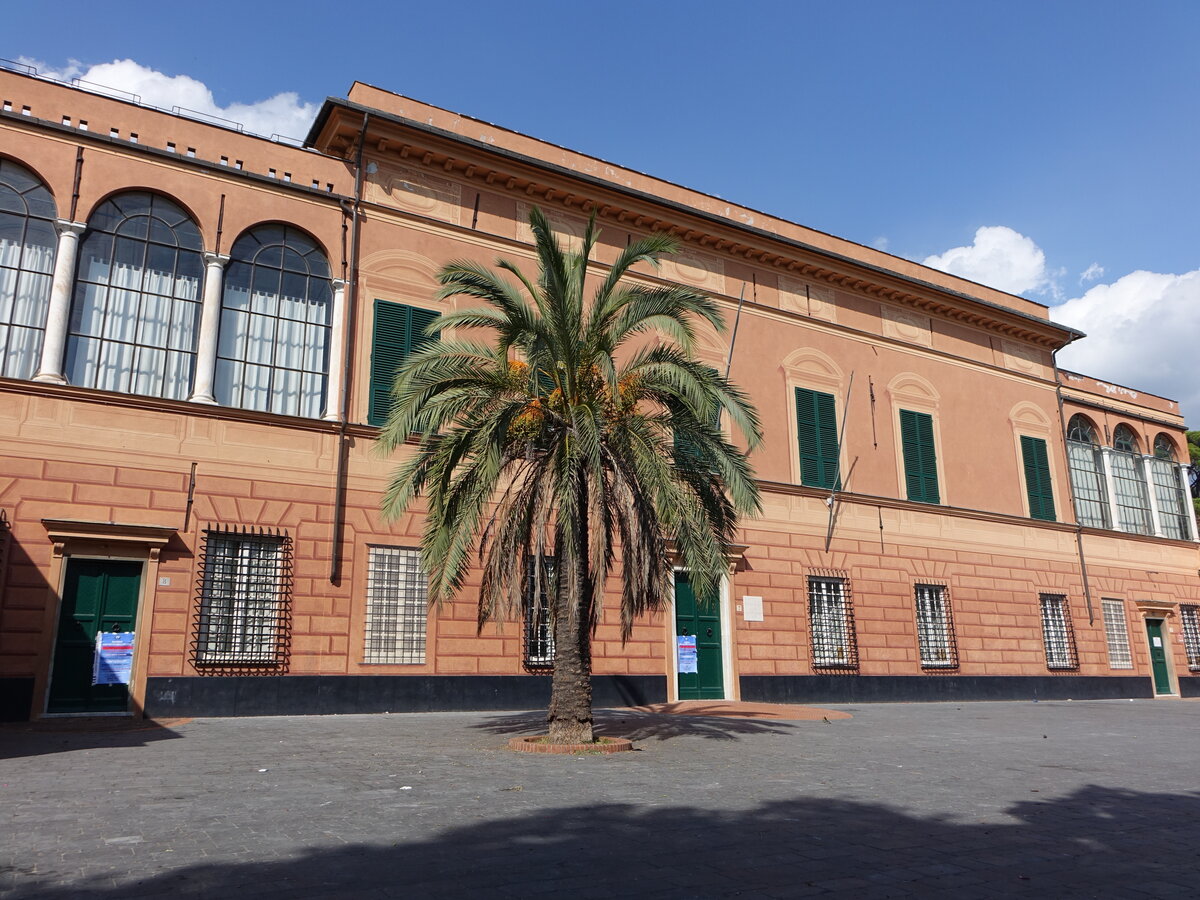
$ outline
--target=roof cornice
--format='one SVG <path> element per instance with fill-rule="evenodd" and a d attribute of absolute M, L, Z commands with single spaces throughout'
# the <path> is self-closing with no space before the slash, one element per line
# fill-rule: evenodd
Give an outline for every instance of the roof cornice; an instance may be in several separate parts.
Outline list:
<path fill-rule="evenodd" d="M 345 99 L 327 98 L 305 141 L 332 155 L 348 153 L 362 126 L 362 116 L 396 129 L 403 134 L 370 138 L 379 152 L 395 151 L 408 162 L 515 193 L 628 226 L 673 234 L 682 242 L 864 294 L 877 299 L 988 330 L 1054 350 L 1083 336 L 1082 332 L 1030 314 L 826 249 L 536 158 Z M 354 114 L 339 121 L 335 113 Z"/>

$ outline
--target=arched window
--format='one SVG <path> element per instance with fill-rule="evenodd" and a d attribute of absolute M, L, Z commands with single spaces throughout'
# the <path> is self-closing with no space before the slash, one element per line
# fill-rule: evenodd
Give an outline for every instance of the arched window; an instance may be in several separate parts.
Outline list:
<path fill-rule="evenodd" d="M 274 224 L 258 226 L 244 233 L 233 245 L 224 285 L 215 387 L 219 404 L 292 415 L 318 417 L 322 411 L 326 381 L 332 302 L 330 271 L 326 257 L 311 237 L 290 225 Z"/>
<path fill-rule="evenodd" d="M 1154 456 L 1159 459 L 1168 460 L 1172 461 L 1176 460 L 1176 446 L 1173 440 L 1165 433 L 1160 433 L 1155 437 L 1154 446 Z"/>
<path fill-rule="evenodd" d="M 1142 534 L 1154 534 L 1153 523 L 1143 458 L 1139 453 L 1137 438 L 1130 426 L 1120 424 L 1113 430 L 1113 448 L 1116 452 L 1111 457 L 1113 484 L 1119 523 L 1122 530 Z"/>
<path fill-rule="evenodd" d="M 1069 420 L 1067 450 L 1077 520 L 1081 525 L 1098 528 L 1111 528 L 1111 518 L 1103 464 L 1094 424 L 1083 414 L 1075 414 Z"/>
<path fill-rule="evenodd" d="M 1113 446 L 1116 450 L 1127 453 L 1138 453 L 1138 443 L 1136 435 L 1128 426 L 1121 424 L 1114 429 L 1113 436 Z"/>
<path fill-rule="evenodd" d="M 81 242 L 67 344 L 65 373 L 71 384 L 115 391 L 179 399 L 188 397 L 195 366 L 195 349 L 201 305 L 202 243 L 199 230 L 185 211 L 170 199 L 146 192 L 127 192 L 108 199 L 94 211 Z"/>
<path fill-rule="evenodd" d="M 57 238 L 55 228 L 56 208 L 50 192 L 38 178 L 26 169 L 5 159 L 0 159 L 0 376 L 27 379 L 36 373 L 40 357 L 50 293 Z"/>
<path fill-rule="evenodd" d="M 1155 438 L 1153 447 L 1154 457 L 1146 461 L 1153 481 L 1155 499 L 1159 514 L 1159 521 L 1163 535 L 1171 539 L 1186 540 L 1190 538 L 1189 519 L 1193 510 L 1183 472 L 1176 461 L 1176 444 L 1167 433 L 1159 433 Z"/>
<path fill-rule="evenodd" d="M 1068 426 L 1068 439 L 1082 443 L 1098 444 L 1095 427 L 1087 417 L 1081 414 L 1076 414 L 1071 417 Z"/>

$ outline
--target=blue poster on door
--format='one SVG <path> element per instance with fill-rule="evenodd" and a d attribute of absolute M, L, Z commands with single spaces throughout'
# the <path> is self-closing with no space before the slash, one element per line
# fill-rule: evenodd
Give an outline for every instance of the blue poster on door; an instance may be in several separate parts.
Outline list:
<path fill-rule="evenodd" d="M 135 632 L 97 632 L 93 669 L 93 685 L 120 684 L 129 684 L 131 676 Z"/>
<path fill-rule="evenodd" d="M 698 672 L 698 653 L 695 635 L 682 635 L 677 637 L 678 645 L 677 653 L 678 659 L 678 674 L 693 674 Z"/>

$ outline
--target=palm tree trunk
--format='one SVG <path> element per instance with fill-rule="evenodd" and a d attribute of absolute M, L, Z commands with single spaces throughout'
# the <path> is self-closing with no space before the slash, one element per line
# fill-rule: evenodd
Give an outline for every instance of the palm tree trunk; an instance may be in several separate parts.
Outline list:
<path fill-rule="evenodd" d="M 594 589 L 592 574 L 588 569 L 586 528 L 578 528 L 575 547 L 566 548 L 564 540 L 555 541 L 560 553 L 556 591 L 554 628 L 555 642 L 555 655 L 551 698 L 547 717 L 549 741 L 556 744 L 592 743 L 594 739 L 592 707 L 591 660 L 591 626 Z M 575 566 L 577 570 L 574 582 L 578 587 L 578 596 L 572 596 L 565 570 L 566 566 Z M 581 492 L 580 522 L 587 522 L 586 493 Z"/>
<path fill-rule="evenodd" d="M 555 656 L 548 719 L 549 742 L 559 744 L 592 743 L 593 733 L 590 640 L 590 631 L 584 614 L 571 615 L 572 600 L 563 590 L 556 601 L 555 632 Z"/>

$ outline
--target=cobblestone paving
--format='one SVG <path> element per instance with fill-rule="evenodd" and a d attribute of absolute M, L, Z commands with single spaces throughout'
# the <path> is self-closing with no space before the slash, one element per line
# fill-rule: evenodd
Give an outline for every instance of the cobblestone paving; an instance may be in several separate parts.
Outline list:
<path fill-rule="evenodd" d="M 723 720 L 614 712 L 604 716 L 609 732 L 634 736 L 640 751 L 610 756 L 535 756 L 504 751 L 508 736 L 536 731 L 538 715 L 481 713 L 194 720 L 169 729 L 83 733 L 31 732 L 26 725 L 0 727 L 0 898 L 253 897 L 804 897 L 1195 897 L 1200 886 L 1200 702 L 1110 701 L 846 706 L 853 720 L 798 722 Z"/>

